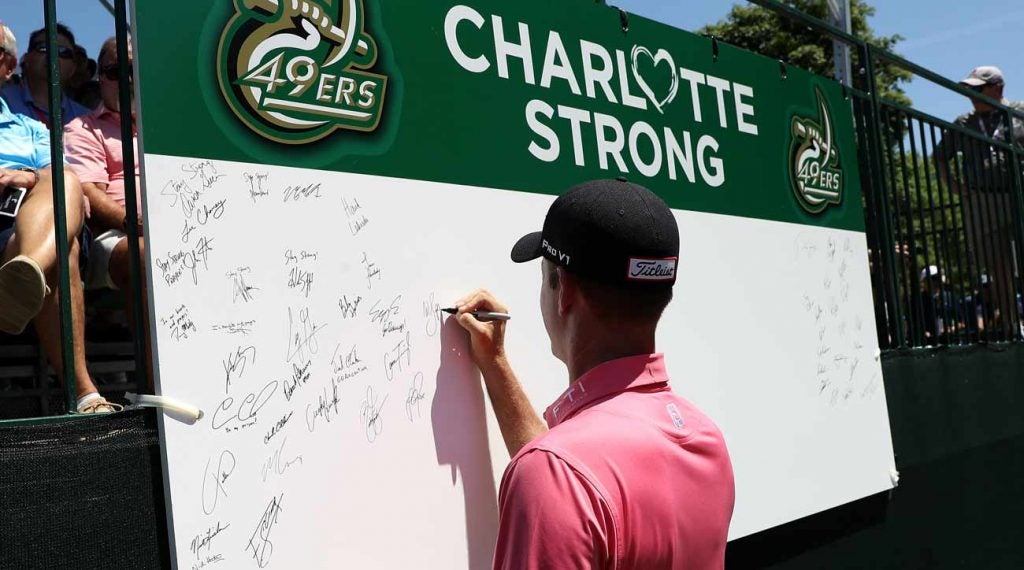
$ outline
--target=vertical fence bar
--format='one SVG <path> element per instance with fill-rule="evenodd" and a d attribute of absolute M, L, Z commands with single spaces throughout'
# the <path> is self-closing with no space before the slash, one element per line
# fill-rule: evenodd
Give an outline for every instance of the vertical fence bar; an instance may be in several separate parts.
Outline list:
<path fill-rule="evenodd" d="M 935 264 L 940 277 L 940 282 L 938 289 L 941 303 L 941 277 L 943 268 L 938 265 L 938 257 L 932 254 L 928 241 L 929 226 L 925 217 L 926 201 L 922 196 L 922 187 L 918 163 L 919 155 L 917 151 L 916 136 L 914 129 L 914 118 L 904 112 L 907 122 L 907 131 L 910 150 L 909 161 L 912 175 L 918 225 L 912 232 L 913 239 L 915 243 L 919 242 L 924 254 L 924 270 L 917 275 L 920 302 L 922 311 L 923 336 L 927 342 L 927 333 L 932 332 L 931 344 L 940 345 L 942 333 L 939 329 L 939 309 L 936 305 L 936 288 L 933 284 L 930 272 L 930 267 Z M 920 290 L 923 273 L 924 291 Z M 927 306 L 925 302 L 925 292 L 927 296 Z M 913 228 L 913 219 L 910 226 Z"/>
<path fill-rule="evenodd" d="M 67 232 L 67 218 L 64 183 L 62 93 L 60 78 L 56 8 L 56 0 L 44 0 L 44 22 L 47 40 L 48 87 L 50 120 L 51 152 L 51 176 L 54 207 L 54 218 L 58 268 L 58 291 L 61 331 L 62 376 L 65 385 L 68 413 L 76 411 L 77 398 L 74 365 L 73 326 L 70 293 L 71 282 L 69 261 L 70 247 Z"/>
<path fill-rule="evenodd" d="M 134 146 L 135 134 L 134 114 L 132 110 L 134 84 L 129 56 L 129 44 L 126 0 L 116 0 L 114 9 L 118 63 L 120 121 L 124 172 L 126 218 L 131 274 L 132 318 L 134 322 L 134 344 L 136 377 L 139 391 L 148 389 L 148 371 L 146 354 L 148 349 L 147 337 L 148 333 L 143 315 L 144 307 L 138 224 L 138 205 L 135 172 L 136 159 Z"/>
<path fill-rule="evenodd" d="M 953 266 L 950 259 L 946 242 L 945 219 L 945 211 L 941 203 L 937 207 L 935 202 L 936 198 L 933 194 L 931 170 L 927 159 L 928 153 L 928 143 L 925 134 L 924 121 L 918 117 L 917 124 L 918 134 L 920 141 L 920 154 L 915 153 L 915 167 L 920 161 L 924 182 L 924 187 L 929 212 L 930 228 L 930 235 L 932 239 L 932 247 L 936 261 L 942 277 L 939 284 L 939 302 L 942 310 L 943 328 L 943 344 L 952 344 L 954 331 L 958 330 L 959 319 L 953 302 Z"/>

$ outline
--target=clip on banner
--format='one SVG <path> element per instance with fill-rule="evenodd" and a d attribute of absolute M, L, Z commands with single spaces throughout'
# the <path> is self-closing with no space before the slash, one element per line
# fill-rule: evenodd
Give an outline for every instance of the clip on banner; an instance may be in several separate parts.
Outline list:
<path fill-rule="evenodd" d="M 143 395 L 127 392 L 124 397 L 136 407 L 144 407 L 163 408 L 165 413 L 174 419 L 191 425 L 204 416 L 202 410 L 195 406 L 166 396 L 150 395 Z"/>

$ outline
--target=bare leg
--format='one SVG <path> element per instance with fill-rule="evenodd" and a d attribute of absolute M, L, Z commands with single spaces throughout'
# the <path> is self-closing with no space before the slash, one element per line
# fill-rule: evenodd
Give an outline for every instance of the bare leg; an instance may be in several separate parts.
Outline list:
<path fill-rule="evenodd" d="M 120 240 L 111 253 L 108 271 L 112 281 L 124 293 L 125 309 L 128 316 L 129 325 L 133 335 L 139 334 L 135 327 L 135 320 L 133 316 L 131 270 L 131 259 L 127 238 Z M 143 321 L 146 351 L 145 358 L 150 391 L 153 389 L 153 376 L 152 353 L 150 347 L 149 329 L 148 293 L 143 262 L 145 258 L 145 241 L 141 236 L 138 240 L 140 255 L 138 262 L 142 270 L 142 279 L 141 283 L 143 306 Z"/>
<path fill-rule="evenodd" d="M 54 227 L 54 206 L 52 190 L 52 179 L 49 173 L 45 171 L 40 173 L 40 181 L 27 195 L 16 218 L 14 236 L 5 250 L 3 260 L 6 261 L 17 255 L 25 255 L 33 259 L 47 276 L 48 285 L 53 289 L 53 280 L 51 276 L 55 277 L 57 257 Z M 83 222 L 83 197 L 78 178 L 65 168 L 65 204 L 67 216 L 67 233 L 69 237 L 77 236 L 81 230 Z"/>
<path fill-rule="evenodd" d="M 79 269 L 79 252 L 78 239 L 71 242 L 71 250 L 69 258 L 70 290 L 72 317 L 73 354 L 76 383 L 76 394 L 79 398 L 89 393 L 98 391 L 92 381 L 86 365 L 84 339 L 84 294 Z M 58 376 L 62 376 L 62 360 L 59 297 L 57 284 L 50 284 L 52 291 L 45 299 L 43 308 L 35 320 L 36 331 L 42 347 Z"/>

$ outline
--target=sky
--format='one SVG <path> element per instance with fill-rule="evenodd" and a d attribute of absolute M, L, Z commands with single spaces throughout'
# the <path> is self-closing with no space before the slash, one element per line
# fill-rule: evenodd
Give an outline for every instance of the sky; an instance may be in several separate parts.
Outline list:
<path fill-rule="evenodd" d="M 962 79 L 974 66 L 995 65 L 1001 68 L 1007 80 L 1006 97 L 1024 101 L 1024 58 L 1020 57 L 1020 38 L 1024 23 L 1024 3 L 1020 0 L 872 0 L 877 13 L 869 22 L 878 35 L 900 34 L 906 39 L 896 47 L 897 54 L 953 80 Z M 606 0 L 630 12 L 686 30 L 694 30 L 725 17 L 735 0 Z M 113 34 L 113 18 L 99 0 L 58 0 L 58 19 L 71 27 L 81 45 L 94 57 L 103 41 Z M 965 98 L 940 88 L 921 78 L 916 78 L 905 88 L 916 108 L 941 118 L 950 119 L 970 109 L 970 102 Z M 19 39 L 19 49 L 23 49 L 29 33 L 43 25 L 42 4 L 41 0 L 0 0 L 0 18 L 12 28 Z M 181 1 L 213 1 L 209 0 L 176 0 Z"/>

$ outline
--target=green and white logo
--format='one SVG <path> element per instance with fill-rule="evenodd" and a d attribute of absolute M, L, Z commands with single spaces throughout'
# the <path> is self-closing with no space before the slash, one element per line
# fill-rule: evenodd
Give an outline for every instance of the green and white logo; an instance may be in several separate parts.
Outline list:
<path fill-rule="evenodd" d="M 235 0 L 235 14 L 226 25 L 219 44 L 217 72 L 220 90 L 235 115 L 252 130 L 268 139 L 285 144 L 304 144 L 319 140 L 338 129 L 368 132 L 376 129 L 380 121 L 388 77 L 371 71 L 377 61 L 377 44 L 364 28 L 366 20 L 363 0 Z"/>
<path fill-rule="evenodd" d="M 803 209 L 812 214 L 819 214 L 831 205 L 839 205 L 842 200 L 844 184 L 843 172 L 840 166 L 839 150 L 835 142 L 832 117 L 825 98 L 817 87 L 815 91 L 820 117 L 814 118 L 794 116 L 791 123 L 790 168 L 791 185 L 798 202 Z"/>

